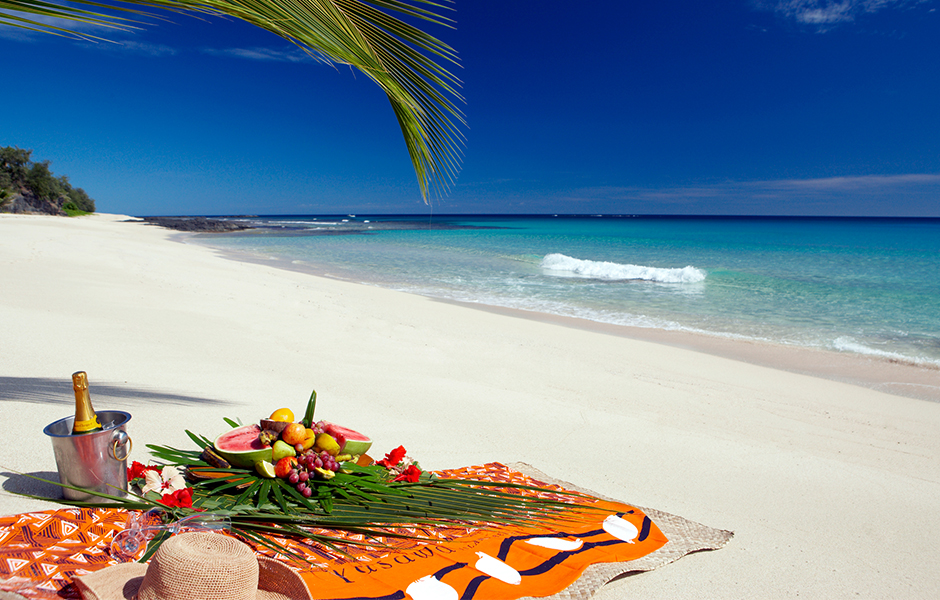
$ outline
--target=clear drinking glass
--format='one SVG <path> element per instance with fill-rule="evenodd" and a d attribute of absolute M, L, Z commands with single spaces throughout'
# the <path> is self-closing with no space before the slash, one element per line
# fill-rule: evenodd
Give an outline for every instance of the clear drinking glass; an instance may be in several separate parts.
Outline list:
<path fill-rule="evenodd" d="M 203 531 L 222 531 L 231 529 L 231 521 L 228 516 L 211 513 L 196 514 L 165 525 L 162 518 L 165 511 L 161 509 L 152 509 L 145 512 L 128 514 L 126 528 L 114 536 L 111 545 L 111 557 L 120 562 L 127 562 L 139 560 L 143 555 L 149 542 L 156 536 L 162 532 L 167 532 L 171 535 L 184 532 Z"/>

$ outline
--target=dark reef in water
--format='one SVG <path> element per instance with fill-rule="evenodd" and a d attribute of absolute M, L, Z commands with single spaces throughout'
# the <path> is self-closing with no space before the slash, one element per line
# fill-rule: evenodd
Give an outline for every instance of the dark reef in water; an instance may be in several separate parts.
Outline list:
<path fill-rule="evenodd" d="M 180 231 L 195 232 L 227 232 L 253 229 L 253 227 L 243 223 L 227 220 L 202 217 L 143 217 L 142 220 L 150 224 Z"/>
<path fill-rule="evenodd" d="M 350 235 L 372 235 L 382 231 L 401 230 L 494 229 L 500 226 L 459 224 L 446 220 L 430 220 L 403 218 L 397 216 L 383 217 L 356 218 L 351 215 L 347 218 L 340 216 L 320 216 L 311 218 L 302 215 L 297 217 L 291 216 L 260 217 L 252 215 L 227 216 L 175 216 L 139 217 L 143 222 L 180 231 L 199 233 L 226 233 L 248 230 L 281 236 L 327 236 Z"/>

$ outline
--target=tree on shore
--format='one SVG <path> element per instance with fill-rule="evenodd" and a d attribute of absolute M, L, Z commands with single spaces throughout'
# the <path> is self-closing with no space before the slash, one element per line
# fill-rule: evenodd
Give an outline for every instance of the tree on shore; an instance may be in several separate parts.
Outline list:
<path fill-rule="evenodd" d="M 139 19 L 156 16 L 139 9 L 234 17 L 271 32 L 293 43 L 315 58 L 328 64 L 348 65 L 359 70 L 383 89 L 398 121 L 416 173 L 422 198 L 427 202 L 429 193 L 445 193 L 458 173 L 462 157 L 463 139 L 460 128 L 466 122 L 456 103 L 463 101 L 457 90 L 459 82 L 448 70 L 447 65 L 459 65 L 456 52 L 448 45 L 413 25 L 409 21 L 451 27 L 451 21 L 442 14 L 448 7 L 437 0 L 126 0 L 119 4 L 117 0 L 0 0 L 0 23 L 33 30 L 91 39 L 95 37 L 68 29 L 59 19 L 120 29 L 141 25 Z"/>
<path fill-rule="evenodd" d="M 0 147 L 0 210 L 20 212 L 41 212 L 53 214 L 64 212 L 68 214 L 95 212 L 95 203 L 82 188 L 73 188 L 66 176 L 55 177 L 50 168 L 50 161 L 33 162 L 31 159 L 32 151 L 15 147 Z"/>

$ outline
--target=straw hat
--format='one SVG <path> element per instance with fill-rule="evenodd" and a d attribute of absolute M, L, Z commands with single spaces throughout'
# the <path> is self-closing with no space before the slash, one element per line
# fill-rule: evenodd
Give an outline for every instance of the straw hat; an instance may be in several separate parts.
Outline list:
<path fill-rule="evenodd" d="M 166 540 L 155 553 L 149 564 L 129 563 L 113 566 L 86 576 L 76 577 L 74 581 L 84 600 L 310 600 L 312 596 L 300 576 L 278 561 L 264 557 L 257 557 L 250 547 L 234 538 L 211 532 L 181 533 Z"/>

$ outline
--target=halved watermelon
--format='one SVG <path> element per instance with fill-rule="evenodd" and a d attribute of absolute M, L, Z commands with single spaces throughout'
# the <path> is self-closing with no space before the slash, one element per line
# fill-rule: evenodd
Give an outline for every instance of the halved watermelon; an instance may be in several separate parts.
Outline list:
<path fill-rule="evenodd" d="M 233 429 L 219 436 L 214 443 L 215 450 L 233 466 L 245 468 L 254 468 L 255 463 L 260 460 L 272 461 L 272 447 L 261 443 L 258 438 L 261 428 L 256 424 L 251 424 Z"/>
<path fill-rule="evenodd" d="M 354 430 L 332 423 L 327 422 L 324 426 L 324 432 L 332 436 L 340 446 L 340 454 L 361 455 L 366 453 L 370 448 L 372 444 L 372 440 L 366 436 Z"/>

